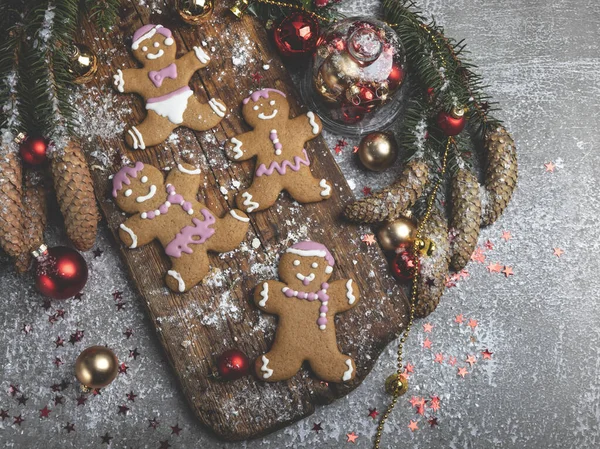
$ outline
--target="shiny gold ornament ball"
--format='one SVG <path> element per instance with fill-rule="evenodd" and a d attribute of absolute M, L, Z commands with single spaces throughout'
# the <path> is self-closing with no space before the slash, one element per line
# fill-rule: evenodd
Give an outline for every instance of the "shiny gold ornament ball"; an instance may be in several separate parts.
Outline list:
<path fill-rule="evenodd" d="M 388 394 L 393 395 L 399 396 L 403 395 L 407 392 L 408 388 L 408 379 L 401 377 L 396 373 L 389 376 L 386 380 L 385 385 L 385 389 Z"/>
<path fill-rule="evenodd" d="M 114 353 L 109 349 L 103 346 L 93 346 L 86 349 L 78 356 L 75 366 L 75 373 L 77 378 L 82 385 L 91 389 L 104 387 L 111 383 L 117 377 L 119 365 L 118 360 Z"/>
<path fill-rule="evenodd" d="M 394 137 L 390 134 L 379 132 L 375 132 L 367 135 L 362 139 L 359 145 L 358 154 L 361 162 L 367 169 L 378 172 L 388 169 L 396 160 L 398 156 L 398 147 Z"/>
<path fill-rule="evenodd" d="M 230 10 L 238 19 L 242 17 L 244 15 L 246 11 L 249 6 L 249 0 L 237 0 L 234 5 L 230 9 Z"/>
<path fill-rule="evenodd" d="M 73 77 L 73 82 L 79 84 L 84 84 L 92 80 L 98 68 L 98 62 L 96 54 L 87 46 L 79 43 L 74 43 L 67 47 L 67 55 L 69 59 L 68 71 Z"/>
<path fill-rule="evenodd" d="M 408 218 L 402 217 L 391 222 L 386 223 L 378 232 L 377 238 L 382 248 L 386 251 L 393 251 L 404 245 L 408 246 L 413 243 L 416 237 L 417 230 L 416 223 Z"/>
<path fill-rule="evenodd" d="M 214 7 L 213 0 L 178 0 L 176 6 L 177 11 L 184 22 L 190 25 L 198 25 L 211 15 Z"/>

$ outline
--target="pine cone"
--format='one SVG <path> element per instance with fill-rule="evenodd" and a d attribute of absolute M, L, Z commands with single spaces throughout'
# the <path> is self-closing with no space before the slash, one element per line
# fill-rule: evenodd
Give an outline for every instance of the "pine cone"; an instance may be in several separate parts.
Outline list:
<path fill-rule="evenodd" d="M 485 187 L 487 195 L 487 201 L 484 201 L 484 206 L 481 220 L 481 224 L 485 226 L 493 224 L 501 215 L 508 204 L 516 187 L 518 175 L 518 168 L 516 150 L 512 137 L 503 127 L 499 127 L 487 135 L 485 144 L 485 148 L 487 155 L 487 163 Z"/>
<path fill-rule="evenodd" d="M 39 247 L 44 241 L 44 232 L 47 220 L 46 199 L 46 190 L 40 175 L 32 171 L 27 171 L 25 175 L 25 183 L 22 202 L 23 204 L 24 225 L 23 229 L 26 246 L 26 251 L 19 255 L 16 261 L 17 270 L 21 272 L 27 271 L 31 263 L 31 252 Z"/>
<path fill-rule="evenodd" d="M 451 228 L 454 232 L 454 236 L 450 245 L 451 249 L 451 265 L 454 270 L 459 271 L 463 269 L 467 264 L 477 244 L 480 228 L 481 207 L 480 194 L 480 185 L 475 175 L 469 170 L 460 168 L 452 179 L 451 190 L 452 206 L 451 210 L 450 223 Z"/>
<path fill-rule="evenodd" d="M 95 241 L 99 216 L 94 194 L 91 176 L 84 156 L 78 142 L 70 141 L 61 153 L 57 152 L 51 163 L 51 170 L 57 198 L 64 220 L 67 234 L 76 248 L 83 251 L 91 248 Z"/>
<path fill-rule="evenodd" d="M 21 161 L 16 149 L 16 145 L 10 144 L 0 150 L 3 154 L 0 159 L 0 245 L 7 254 L 12 257 L 17 257 L 27 250 L 24 239 L 23 228 L 24 222 L 22 200 L 22 174 Z"/>
<path fill-rule="evenodd" d="M 420 260 L 420 268 L 417 283 L 417 301 L 415 311 L 415 316 L 421 318 L 425 317 L 435 310 L 445 289 L 445 282 L 448 270 L 450 256 L 449 251 L 448 228 L 446 219 L 438 209 L 434 209 L 428 221 L 425 225 L 423 231 L 423 237 L 432 240 L 436 246 L 431 256 L 423 255 Z"/>
<path fill-rule="evenodd" d="M 394 183 L 366 198 L 356 201 L 348 206 L 345 211 L 346 217 L 352 221 L 364 223 L 375 223 L 396 219 L 414 204 L 416 200 L 420 197 L 427 182 L 429 170 L 425 162 L 420 160 L 413 160 L 408 163 L 398 179 Z"/>

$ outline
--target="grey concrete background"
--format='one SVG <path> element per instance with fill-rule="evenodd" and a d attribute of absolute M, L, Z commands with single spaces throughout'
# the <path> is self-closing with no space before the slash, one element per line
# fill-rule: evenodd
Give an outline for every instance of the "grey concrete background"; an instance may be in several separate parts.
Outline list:
<path fill-rule="evenodd" d="M 456 0 L 452 2 L 430 0 L 421 2 L 422 8 L 444 24 L 449 35 L 467 39 L 473 58 L 491 86 L 489 90 L 504 108 L 500 115 L 514 135 L 519 148 L 520 184 L 512 203 L 503 218 L 480 236 L 482 245 L 489 239 L 495 247 L 484 251 L 487 261 L 468 265 L 469 276 L 447 291 L 438 310 L 426 321 L 434 326 L 427 334 L 420 323 L 407 341 L 407 360 L 414 365 L 409 394 L 401 400 L 389 422 L 382 447 L 491 448 L 592 448 L 600 446 L 600 358 L 598 254 L 600 135 L 598 131 L 600 82 L 600 4 L 594 0 Z M 356 448 L 370 448 L 377 423 L 367 416 L 370 408 L 384 409 L 388 399 L 382 386 L 387 374 L 394 370 L 394 345 L 389 346 L 362 387 L 330 406 L 319 408 L 314 415 L 266 438 L 238 444 L 220 443 L 196 423 L 185 402 L 120 261 L 106 229 L 102 228 L 97 244 L 104 252 L 98 259 L 87 253 L 91 276 L 82 301 L 56 302 L 45 312 L 29 278 L 17 277 L 2 258 L 0 316 L 0 408 L 10 416 L 0 421 L 0 446 L 18 448 L 72 448 L 105 447 L 100 437 L 108 431 L 113 448 L 219 448 L 352 447 L 345 434 L 357 433 Z M 49 386 L 72 378 L 72 364 L 83 347 L 107 343 L 130 368 L 99 396 L 90 398 L 85 405 L 77 406 L 78 391 L 73 383 L 57 394 Z M 337 159 L 360 197 L 363 186 L 377 187 L 394 175 L 379 176 L 361 172 L 347 150 Z M 95 132 L 118 132 L 117 99 L 104 97 Z M 434 413 L 428 407 L 424 418 L 409 403 L 410 396 L 440 396 L 441 409 Z M 376 2 L 361 0 L 345 7 L 348 13 L 375 11 Z M 514 277 L 488 272 L 486 265 L 496 262 L 514 268 Z M 474 331 L 453 321 L 458 314 L 479 321 Z M 58 226 L 50 228 L 49 244 L 66 242 Z M 112 291 L 121 289 L 126 310 L 117 311 Z M 67 338 L 78 329 L 86 331 L 82 342 L 70 345 Z M 64 318 L 51 325 L 48 318 L 59 309 L 66 311 Z M 469 354 L 476 355 L 477 363 L 470 369 L 464 360 Z M 40 409 L 47 405 L 52 410 L 49 418 L 40 418 Z M 467 366 L 469 374 L 463 379 L 457 376 L 457 368 Z M 484 348 L 493 352 L 492 360 L 481 360 Z M 18 384 L 21 392 L 12 397 L 9 384 Z M 434 353 L 443 353 L 444 364 L 434 363 Z M 553 173 L 546 171 L 544 164 L 552 161 L 557 167 Z M 555 246 L 566 251 L 560 259 L 552 254 Z M 439 425 L 431 428 L 426 420 L 436 415 Z M 425 337 L 433 342 L 431 351 L 422 347 Z M 130 408 L 126 416 L 117 413 L 123 403 Z M 420 427 L 413 433 L 407 428 L 411 419 Z M 511 231 L 512 240 L 501 240 L 502 231 Z M 66 339 L 63 347 L 55 347 L 56 336 Z M 133 390 L 136 402 L 128 402 L 125 394 Z M 19 426 L 12 423 L 19 414 L 26 420 Z M 156 430 L 149 427 L 149 418 L 160 422 Z M 141 353 L 135 360 L 129 354 L 135 347 Z M 177 437 L 170 427 L 177 425 L 183 429 Z M 76 431 L 69 433 L 63 427 L 72 422 Z M 314 423 L 321 423 L 322 432 L 312 431 Z M 23 406 L 16 400 L 23 394 L 28 399 Z M 338 137 L 327 136 L 332 149 Z M 122 334 L 128 329 L 134 330 L 129 340 Z M 55 396 L 62 396 L 64 403 L 55 405 Z M 65 364 L 53 365 L 56 356 Z M 455 366 L 450 365 L 451 357 L 458 358 Z"/>

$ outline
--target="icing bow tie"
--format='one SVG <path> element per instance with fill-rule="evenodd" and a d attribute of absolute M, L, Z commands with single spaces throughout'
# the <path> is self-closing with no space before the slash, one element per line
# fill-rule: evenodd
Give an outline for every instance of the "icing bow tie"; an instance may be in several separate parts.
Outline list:
<path fill-rule="evenodd" d="M 150 79 L 156 87 L 160 87 L 165 78 L 177 79 L 177 68 L 175 63 L 173 63 L 160 70 L 156 71 L 150 71 L 149 74 Z"/>

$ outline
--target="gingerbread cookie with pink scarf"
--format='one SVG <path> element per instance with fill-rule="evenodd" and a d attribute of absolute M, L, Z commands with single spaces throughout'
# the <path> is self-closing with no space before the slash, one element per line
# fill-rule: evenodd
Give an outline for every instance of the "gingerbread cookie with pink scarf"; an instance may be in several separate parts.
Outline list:
<path fill-rule="evenodd" d="M 355 378 L 355 364 L 353 359 L 339 350 L 336 339 L 335 315 L 355 307 L 359 301 L 359 289 L 352 279 L 337 280 L 328 284 L 335 263 L 330 251 L 322 244 L 309 241 L 304 241 L 291 246 L 281 258 L 279 264 L 279 276 L 282 282 L 271 280 L 264 282 L 255 288 L 254 301 L 261 310 L 279 317 L 275 339 L 271 351 L 257 358 L 255 365 L 257 376 L 264 381 L 272 382 L 289 379 L 299 371 L 304 361 L 308 361 L 312 370 L 318 378 L 328 382 L 347 382 Z"/>
<path fill-rule="evenodd" d="M 322 129 L 321 120 L 312 111 L 292 119 L 289 118 L 289 104 L 284 93 L 275 89 L 264 89 L 253 93 L 243 101 L 242 114 L 245 120 L 254 130 L 231 138 L 226 149 L 227 156 L 234 161 L 243 161 L 256 156 L 256 167 L 251 187 L 241 192 L 236 198 L 237 206 L 247 212 L 260 211 L 273 205 L 282 191 L 287 191 L 291 197 L 300 203 L 310 203 L 325 200 L 331 196 L 332 186 L 326 179 L 318 179 L 313 176 L 310 169 L 311 162 L 304 145 L 307 141 L 318 136 Z"/>
<path fill-rule="evenodd" d="M 222 218 L 217 217 L 212 211 L 196 199 L 201 180 L 200 170 L 188 164 L 179 164 L 177 169 L 171 170 L 165 182 L 162 173 L 155 167 L 137 161 L 134 167 L 124 166 L 112 179 L 112 194 L 118 207 L 129 214 L 135 214 L 120 225 L 119 234 L 121 241 L 133 249 L 147 244 L 156 239 L 161 243 L 171 260 L 172 268 L 167 271 L 165 282 L 170 289 L 176 292 L 188 291 L 203 279 L 209 271 L 209 261 L 207 252 L 227 252 L 235 249 L 245 237 L 249 224 L 249 219 L 245 213 L 240 210 L 232 210 Z"/>
<path fill-rule="evenodd" d="M 147 24 L 143 26 L 134 33 L 131 47 L 133 55 L 143 68 L 117 70 L 114 76 L 114 86 L 120 93 L 136 93 L 143 97 L 148 114 L 146 118 L 141 124 L 129 127 L 124 135 L 127 143 L 132 149 L 144 149 L 164 142 L 174 129 L 181 125 L 197 131 L 205 131 L 217 125 L 228 111 L 222 101 L 212 98 L 204 105 L 195 96 L 188 84 L 193 74 L 198 70 L 208 65 L 210 58 L 201 47 L 194 46 L 192 50 L 176 60 L 176 44 L 170 30 L 160 25 Z"/>

